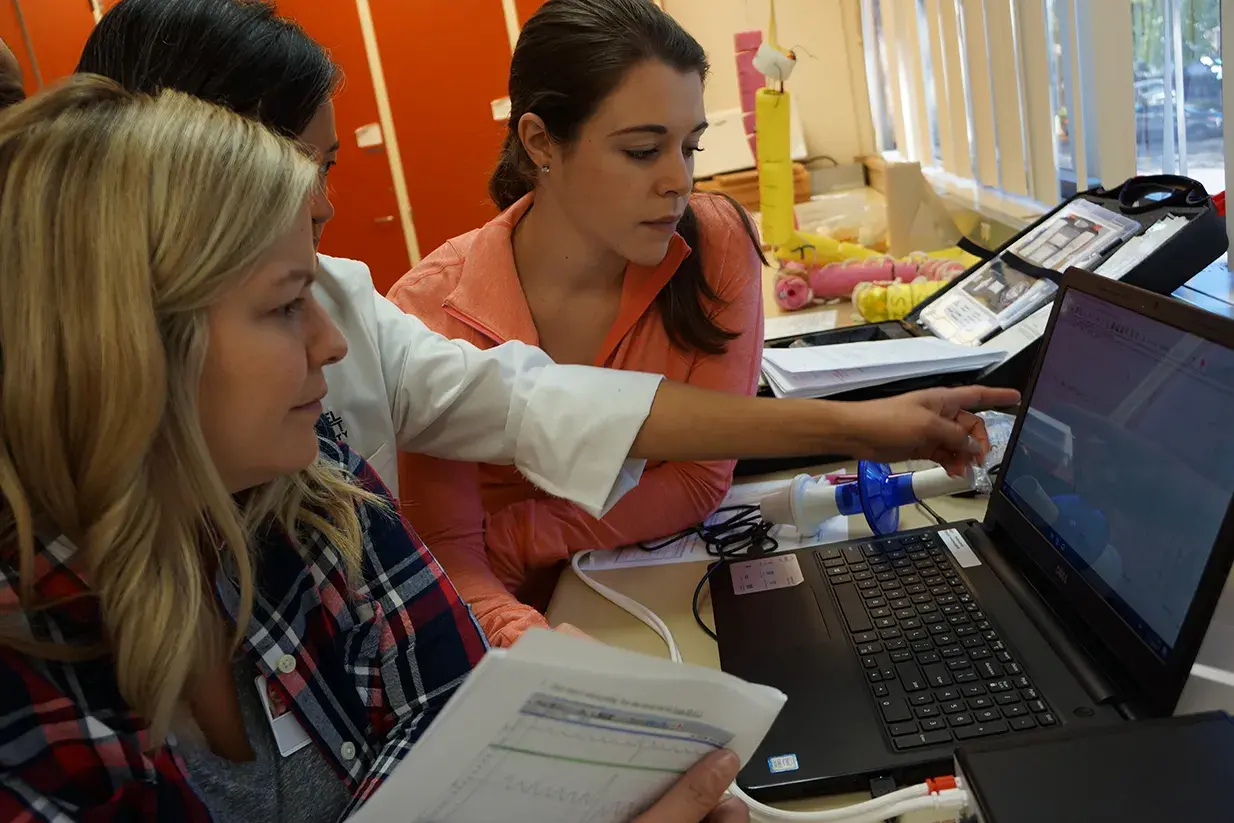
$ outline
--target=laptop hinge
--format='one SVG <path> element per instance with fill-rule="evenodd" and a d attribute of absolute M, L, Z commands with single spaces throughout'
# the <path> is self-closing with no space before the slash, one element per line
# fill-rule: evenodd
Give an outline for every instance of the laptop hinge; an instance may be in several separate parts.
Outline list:
<path fill-rule="evenodd" d="M 1029 582 L 1004 556 L 990 536 L 987 525 L 975 523 L 967 531 L 965 537 L 979 543 L 981 557 L 1006 588 L 1020 607 L 1088 693 L 1097 705 L 1117 704 L 1120 700 L 1120 692 L 1099 670 L 1085 651 L 1074 641 Z"/>

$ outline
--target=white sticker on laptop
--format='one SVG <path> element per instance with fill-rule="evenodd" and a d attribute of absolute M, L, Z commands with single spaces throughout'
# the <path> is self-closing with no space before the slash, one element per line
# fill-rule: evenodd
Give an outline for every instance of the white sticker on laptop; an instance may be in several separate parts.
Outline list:
<path fill-rule="evenodd" d="M 951 552 L 953 556 L 962 568 L 968 568 L 982 565 L 979 558 L 961 534 L 955 528 L 941 531 L 940 536 Z"/>
<path fill-rule="evenodd" d="M 768 757 L 768 766 L 769 770 L 772 774 L 776 774 L 798 770 L 799 766 L 798 757 L 794 754 Z"/>
<path fill-rule="evenodd" d="M 791 587 L 801 584 L 804 580 L 796 555 L 792 554 L 784 554 L 735 563 L 730 566 L 734 592 L 738 595 Z"/>

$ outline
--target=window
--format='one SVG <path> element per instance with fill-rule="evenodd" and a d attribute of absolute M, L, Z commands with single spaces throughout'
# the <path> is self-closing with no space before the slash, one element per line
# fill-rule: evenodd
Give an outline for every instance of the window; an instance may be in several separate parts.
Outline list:
<path fill-rule="evenodd" d="M 1223 120 L 1221 102 L 1220 0 L 1128 0 L 1124 3 L 1095 3 L 1090 0 L 863 0 L 868 74 L 880 146 L 981 191 L 1052 205 L 1075 191 L 1098 184 L 1115 185 L 1138 173 L 1180 173 L 1200 179 L 1212 193 L 1224 190 Z"/>
<path fill-rule="evenodd" d="M 1140 173 L 1177 173 L 1196 178 L 1212 193 L 1224 190 L 1224 169 L 1220 0 L 1132 0 L 1137 168 Z"/>

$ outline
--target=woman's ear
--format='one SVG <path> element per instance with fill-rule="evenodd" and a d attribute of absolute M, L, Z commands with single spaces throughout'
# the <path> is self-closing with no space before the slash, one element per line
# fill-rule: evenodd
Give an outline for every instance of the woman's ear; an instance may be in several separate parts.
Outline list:
<path fill-rule="evenodd" d="M 530 113 L 525 113 L 518 121 L 518 136 L 528 156 L 536 168 L 552 167 L 555 159 L 555 151 L 556 147 L 541 118 L 537 115 Z"/>

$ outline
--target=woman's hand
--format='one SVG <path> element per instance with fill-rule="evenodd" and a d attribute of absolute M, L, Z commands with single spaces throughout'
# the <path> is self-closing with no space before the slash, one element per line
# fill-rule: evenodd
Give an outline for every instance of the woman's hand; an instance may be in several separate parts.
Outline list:
<path fill-rule="evenodd" d="M 984 423 L 967 409 L 1012 406 L 1019 402 L 1020 394 L 1014 390 L 977 387 L 932 389 L 881 400 L 850 404 L 846 410 L 844 431 L 851 441 L 853 457 L 889 462 L 915 458 L 929 459 L 942 465 L 953 475 L 959 475 L 985 455 L 990 446 Z"/>
<path fill-rule="evenodd" d="M 733 797 L 721 802 L 721 798 L 738 773 L 740 764 L 736 755 L 729 751 L 717 751 L 705 758 L 684 774 L 680 780 L 654 805 L 636 819 L 633 823 L 749 823 L 749 812 L 745 805 Z"/>

